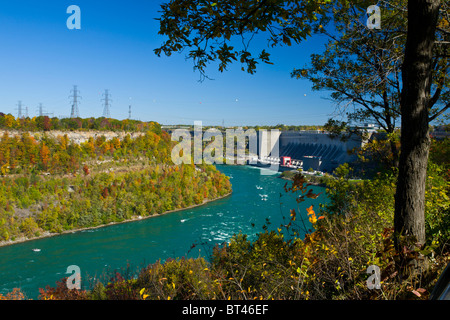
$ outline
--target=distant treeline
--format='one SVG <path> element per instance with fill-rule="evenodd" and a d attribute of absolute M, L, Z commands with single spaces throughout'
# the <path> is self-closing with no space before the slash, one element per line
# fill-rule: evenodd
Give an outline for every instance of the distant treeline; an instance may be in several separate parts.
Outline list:
<path fill-rule="evenodd" d="M 156 127 L 160 129 L 160 125 L 154 122 L 145 122 L 137 120 L 129 120 L 131 119 L 120 120 L 102 117 L 98 118 L 61 118 L 53 117 L 51 118 L 47 116 L 17 118 L 10 114 L 5 114 L 0 112 L 0 129 L 31 131 L 35 132 L 39 131 L 62 130 L 89 130 L 112 131 L 122 131 L 143 132 Z"/>
<path fill-rule="evenodd" d="M 85 142 L 78 144 L 70 140 L 66 134 L 55 138 L 45 135 L 37 139 L 28 132 L 24 132 L 19 136 L 10 136 L 7 131 L 0 137 L 0 164 L 1 174 L 35 173 L 43 171 L 54 173 L 73 173 L 80 170 L 86 161 L 99 160 L 110 158 L 114 160 L 147 158 L 151 163 L 170 163 L 171 139 L 168 133 L 160 131 L 159 126 L 154 125 L 153 130 L 148 130 L 145 134 L 132 139 L 128 133 L 122 140 L 116 137 L 108 140 L 104 135 L 99 135 L 95 138 L 91 137 Z"/>

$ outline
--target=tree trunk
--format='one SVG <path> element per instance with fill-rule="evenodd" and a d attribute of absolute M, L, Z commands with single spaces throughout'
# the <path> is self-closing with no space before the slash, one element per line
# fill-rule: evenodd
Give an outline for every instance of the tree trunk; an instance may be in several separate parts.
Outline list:
<path fill-rule="evenodd" d="M 411 237 L 420 245 L 425 244 L 425 187 L 430 141 L 428 129 L 428 120 L 429 112 L 427 105 L 430 98 L 429 85 L 436 27 L 438 19 L 440 0 L 408 0 L 408 29 L 404 62 L 402 68 L 403 87 L 401 97 L 401 149 L 399 163 L 399 173 L 395 198 L 395 204 L 394 227 L 396 235 L 396 246 L 398 250 L 403 244 L 402 240 L 404 236 Z"/>
<path fill-rule="evenodd" d="M 396 145 L 396 142 L 391 140 L 389 143 L 390 143 L 390 147 L 392 155 L 392 161 L 391 166 L 394 168 L 398 168 L 399 164 L 399 151 Z"/>

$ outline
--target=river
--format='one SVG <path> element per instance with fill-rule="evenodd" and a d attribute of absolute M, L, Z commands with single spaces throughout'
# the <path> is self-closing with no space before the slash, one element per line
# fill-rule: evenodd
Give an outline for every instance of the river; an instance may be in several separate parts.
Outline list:
<path fill-rule="evenodd" d="M 38 289 L 47 285 L 54 286 L 56 282 L 66 276 L 67 266 L 76 265 L 81 269 L 83 287 L 88 287 L 88 278 L 97 277 L 125 267 L 129 264 L 135 268 L 172 257 L 190 257 L 207 256 L 215 244 L 229 241 L 233 234 L 241 232 L 247 234 L 251 238 L 261 231 L 267 217 L 271 222 L 269 229 L 274 230 L 283 223 L 282 214 L 289 218 L 289 209 L 298 207 L 294 198 L 285 194 L 283 187 L 287 181 L 279 178 L 279 174 L 262 175 L 260 168 L 245 166 L 233 166 L 219 165 L 218 169 L 230 177 L 233 188 L 233 194 L 226 198 L 211 202 L 203 206 L 171 213 L 144 220 L 104 227 L 97 229 L 82 231 L 12 245 L 0 248 L 0 293 L 4 294 L 20 287 L 29 299 L 36 299 L 39 294 Z M 308 199 L 300 205 L 301 210 L 311 205 L 318 209 L 319 203 L 327 200 L 323 194 L 317 200 Z M 325 191 L 321 187 L 313 187 L 316 192 Z M 197 245 L 191 250 L 193 243 Z M 306 209 L 301 213 L 306 215 Z"/>

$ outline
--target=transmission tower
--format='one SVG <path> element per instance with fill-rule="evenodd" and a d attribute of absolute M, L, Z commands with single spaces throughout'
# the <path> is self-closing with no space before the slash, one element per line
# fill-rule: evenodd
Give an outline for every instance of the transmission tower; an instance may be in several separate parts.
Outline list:
<path fill-rule="evenodd" d="M 18 106 L 17 111 L 18 109 L 18 117 L 19 119 L 23 117 L 22 110 L 22 101 L 18 101 L 18 105 L 16 106 Z"/>
<path fill-rule="evenodd" d="M 53 116 L 53 113 L 44 112 L 44 108 L 41 102 L 38 107 L 38 113 L 40 117 L 45 116 Z"/>
<path fill-rule="evenodd" d="M 38 113 L 40 117 L 44 116 L 42 103 L 40 103 L 38 107 Z"/>
<path fill-rule="evenodd" d="M 109 91 L 110 90 L 106 89 L 104 95 L 103 93 L 104 98 L 101 100 L 104 101 L 103 106 L 104 106 L 103 113 L 103 117 L 108 118 L 110 118 L 110 104 L 112 100 L 111 101 Z"/>
<path fill-rule="evenodd" d="M 132 115 L 131 108 L 131 104 L 129 107 L 129 115 L 128 119 L 131 120 L 131 113 Z"/>
<path fill-rule="evenodd" d="M 77 85 L 74 85 L 73 91 L 72 89 L 71 91 L 72 95 L 68 97 L 72 99 L 71 116 L 71 118 L 78 118 L 79 116 L 78 103 L 79 105 L 79 99 L 81 99 L 81 96 L 78 94 L 80 93 L 78 89 L 77 90 Z"/>

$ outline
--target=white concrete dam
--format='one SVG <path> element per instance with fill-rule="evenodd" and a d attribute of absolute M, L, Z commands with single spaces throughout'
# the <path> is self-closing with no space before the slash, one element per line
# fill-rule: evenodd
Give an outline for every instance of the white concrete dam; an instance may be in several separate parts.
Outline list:
<path fill-rule="evenodd" d="M 355 135 L 351 137 L 346 141 L 343 141 L 337 137 L 333 138 L 331 134 L 318 131 L 284 131 L 277 134 L 268 132 L 265 134 L 258 134 L 258 157 L 261 159 L 278 162 L 281 157 L 290 157 L 294 165 L 301 167 L 305 170 L 312 169 L 325 172 L 331 172 L 341 164 L 348 162 L 352 162 L 357 159 L 356 155 L 351 152 L 354 148 L 358 149 L 365 143 L 360 137 Z"/>

